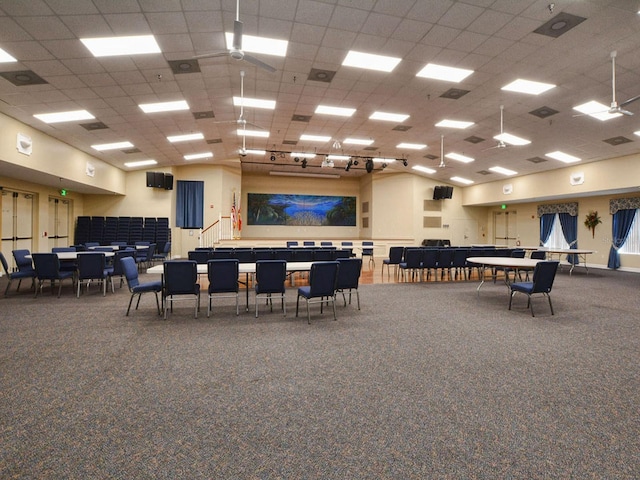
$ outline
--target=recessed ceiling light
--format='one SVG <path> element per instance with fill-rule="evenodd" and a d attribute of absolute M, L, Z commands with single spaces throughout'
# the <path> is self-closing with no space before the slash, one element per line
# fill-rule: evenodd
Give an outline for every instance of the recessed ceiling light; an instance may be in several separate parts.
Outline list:
<path fill-rule="evenodd" d="M 511 134 L 506 133 L 502 133 L 493 137 L 495 139 L 504 142 L 508 144 L 520 146 L 530 144 L 531 141 L 516 136 Z"/>
<path fill-rule="evenodd" d="M 634 134 L 640 136 L 640 130 L 638 131 L 633 132 Z"/>
<path fill-rule="evenodd" d="M 252 130 L 238 129 L 237 132 L 238 135 L 245 136 L 256 137 L 267 138 L 269 137 L 269 133 L 268 131 L 260 130 Z"/>
<path fill-rule="evenodd" d="M 441 127 L 461 129 L 465 129 L 475 124 L 473 122 L 463 121 L 449 120 L 445 119 L 434 125 L 437 127 Z"/>
<path fill-rule="evenodd" d="M 321 142 L 327 142 L 331 140 L 331 137 L 329 136 L 312 135 L 308 134 L 303 134 L 300 136 L 300 140 L 306 141 Z"/>
<path fill-rule="evenodd" d="M 91 148 L 100 151 L 113 150 L 126 148 L 130 148 L 134 146 L 131 142 L 127 141 L 118 142 L 105 144 L 100 144 L 92 145 Z"/>
<path fill-rule="evenodd" d="M 273 110 L 276 106 L 276 101 L 263 99 L 251 98 L 244 97 L 246 98 L 242 99 L 241 97 L 237 97 L 233 96 L 233 102 L 234 106 L 241 106 L 259 108 L 265 109 L 269 109 Z"/>
<path fill-rule="evenodd" d="M 81 38 L 80 40 L 89 50 L 95 57 L 142 54 L 157 53 L 162 53 L 153 35 L 142 35 L 140 36 L 105 37 L 97 38 Z"/>
<path fill-rule="evenodd" d="M 145 160 L 129 162 L 125 162 L 124 165 L 125 167 L 132 168 L 146 166 L 154 165 L 157 164 L 157 161 L 152 159 L 148 159 L 150 160 Z"/>
<path fill-rule="evenodd" d="M 508 176 L 517 174 L 517 172 L 509 169 L 498 166 L 494 166 L 496 167 L 490 167 L 489 170 L 493 172 L 502 174 Z"/>
<path fill-rule="evenodd" d="M 246 52 L 270 55 L 283 57 L 286 56 L 288 45 L 288 41 L 264 37 L 242 34 L 242 50 Z M 226 32 L 225 35 L 227 45 L 227 49 L 231 50 L 233 47 L 233 32 Z"/>
<path fill-rule="evenodd" d="M 378 120 L 398 122 L 400 123 L 404 121 L 411 116 L 407 114 L 392 113 L 376 111 L 368 118 L 374 120 Z"/>
<path fill-rule="evenodd" d="M 451 67 L 428 63 L 423 69 L 416 74 L 416 76 L 421 77 L 458 83 L 463 80 L 474 72 L 473 70 Z"/>
<path fill-rule="evenodd" d="M 401 60 L 401 58 L 365 53 L 351 50 L 349 51 L 342 64 L 344 66 L 348 66 L 386 72 L 392 72 Z"/>
<path fill-rule="evenodd" d="M 356 109 L 351 108 L 335 107 L 328 106 L 324 105 L 318 105 L 314 113 L 322 114 L 326 114 L 339 116 L 350 117 L 355 113 Z"/>
<path fill-rule="evenodd" d="M 243 151 L 247 154 L 256 155 L 265 155 L 266 153 L 266 151 L 265 150 L 253 149 L 246 149 Z"/>
<path fill-rule="evenodd" d="M 547 153 L 544 155 L 557 160 L 558 160 L 565 163 L 572 163 L 581 161 L 581 159 L 577 157 L 570 155 L 560 151 L 555 151 L 553 152 Z"/>
<path fill-rule="evenodd" d="M 623 114 L 617 113 L 612 114 L 608 112 L 609 107 L 599 102 L 595 101 L 591 101 L 586 103 L 573 107 L 573 109 L 592 117 L 600 120 L 605 121 L 621 116 Z"/>
<path fill-rule="evenodd" d="M 428 146 L 425 144 L 421 144 L 405 143 L 401 143 L 396 146 L 396 148 L 412 149 L 417 150 L 418 150 L 426 148 Z"/>
<path fill-rule="evenodd" d="M 345 138 L 343 142 L 344 144 L 363 145 L 367 146 L 372 144 L 375 141 L 372 139 L 367 139 L 349 138 Z"/>
<path fill-rule="evenodd" d="M 465 163 L 469 163 L 474 161 L 474 158 L 468 157 L 460 154 L 454 153 L 449 153 L 444 156 L 446 157 L 453 160 L 459 161 Z"/>
<path fill-rule="evenodd" d="M 214 157 L 212 152 L 202 152 L 204 153 L 192 154 L 184 155 L 183 159 L 188 160 L 194 160 L 208 158 Z"/>
<path fill-rule="evenodd" d="M 327 155 L 327 160 L 349 160 L 351 157 L 347 155 L 343 155 L 331 154 L 332 155 Z"/>
<path fill-rule="evenodd" d="M 4 50 L 0 48 L 0 63 L 18 62 L 17 61 L 17 59 L 16 59 Z"/>
<path fill-rule="evenodd" d="M 188 110 L 189 106 L 185 100 L 179 100 L 181 101 L 158 102 L 159 103 L 140 104 L 139 107 L 146 113 L 154 113 L 163 112 L 184 110 Z"/>
<path fill-rule="evenodd" d="M 551 89 L 555 87 L 556 85 L 532 81 L 527 80 L 523 79 L 517 79 L 511 83 L 501 88 L 502 90 L 535 95 L 538 95 Z"/>
<path fill-rule="evenodd" d="M 180 135 L 172 136 L 167 136 L 167 140 L 172 143 L 175 143 L 188 141 L 204 139 L 204 135 L 202 133 L 198 132 L 198 133 Z"/>
<path fill-rule="evenodd" d="M 475 183 L 473 181 L 462 177 L 456 176 L 453 177 L 451 177 L 450 180 L 460 183 L 467 184 L 467 185 Z"/>
<path fill-rule="evenodd" d="M 291 157 L 308 158 L 313 158 L 317 155 L 313 153 L 297 152 L 291 152 L 290 155 Z"/>
<path fill-rule="evenodd" d="M 392 158 L 391 158 L 376 157 L 372 158 L 373 162 L 378 163 L 392 163 L 396 161 L 396 159 Z"/>
<path fill-rule="evenodd" d="M 91 119 L 96 118 L 86 110 L 78 110 L 76 111 L 72 111 L 62 112 L 43 114 L 35 114 L 34 117 L 48 124 L 58 123 Z"/>
<path fill-rule="evenodd" d="M 416 165 L 412 166 L 412 170 L 413 169 L 423 173 L 432 174 L 436 173 L 436 170 L 426 167 L 418 165 Z"/>

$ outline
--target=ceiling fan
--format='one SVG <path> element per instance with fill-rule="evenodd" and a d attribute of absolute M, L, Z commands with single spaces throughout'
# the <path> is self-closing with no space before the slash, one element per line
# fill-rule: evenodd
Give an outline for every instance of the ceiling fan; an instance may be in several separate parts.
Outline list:
<path fill-rule="evenodd" d="M 507 148 L 509 145 L 502 139 L 504 135 L 503 121 L 504 109 L 504 105 L 500 105 L 500 134 L 496 137 L 498 137 L 498 142 L 496 146 L 490 147 L 484 150 L 488 150 L 498 148 L 500 149 Z"/>
<path fill-rule="evenodd" d="M 446 167 L 444 159 L 444 135 L 441 135 L 440 157 L 440 162 L 438 167 L 440 168 L 444 168 Z"/>
<path fill-rule="evenodd" d="M 232 46 L 230 50 L 223 52 L 219 52 L 200 55 L 193 57 L 197 59 L 229 56 L 236 60 L 243 60 L 272 73 L 276 71 L 275 68 L 250 55 L 246 54 L 242 49 L 243 24 L 239 19 L 239 6 L 240 0 L 236 0 L 236 19 L 234 20 L 233 37 Z"/>

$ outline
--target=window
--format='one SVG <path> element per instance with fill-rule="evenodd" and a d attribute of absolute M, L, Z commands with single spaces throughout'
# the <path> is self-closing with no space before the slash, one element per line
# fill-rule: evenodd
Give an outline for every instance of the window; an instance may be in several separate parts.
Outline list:
<path fill-rule="evenodd" d="M 619 248 L 618 253 L 631 254 L 640 254 L 640 221 L 638 220 L 640 211 L 636 209 L 636 213 L 630 229 L 629 234 L 624 244 Z"/>
<path fill-rule="evenodd" d="M 554 214 L 554 221 L 550 235 L 547 241 L 544 245 L 544 247 L 558 249 L 556 248 L 565 249 L 569 249 L 570 247 L 564 236 L 558 214 Z"/>

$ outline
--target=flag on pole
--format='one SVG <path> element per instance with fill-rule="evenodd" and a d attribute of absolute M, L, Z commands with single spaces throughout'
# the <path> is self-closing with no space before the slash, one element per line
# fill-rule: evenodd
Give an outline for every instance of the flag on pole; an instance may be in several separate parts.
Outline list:
<path fill-rule="evenodd" d="M 233 196 L 231 211 L 231 220 L 234 231 L 237 227 L 237 220 L 236 199 L 236 195 L 234 191 Z"/>

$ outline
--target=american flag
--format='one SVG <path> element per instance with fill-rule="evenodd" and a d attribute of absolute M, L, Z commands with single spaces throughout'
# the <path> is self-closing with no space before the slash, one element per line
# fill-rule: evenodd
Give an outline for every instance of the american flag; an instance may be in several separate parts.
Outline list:
<path fill-rule="evenodd" d="M 236 199 L 236 195 L 234 191 L 233 196 L 231 211 L 231 218 L 233 229 L 237 229 L 237 218 Z"/>

